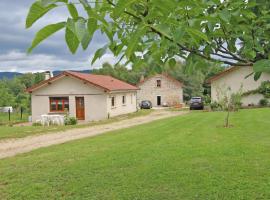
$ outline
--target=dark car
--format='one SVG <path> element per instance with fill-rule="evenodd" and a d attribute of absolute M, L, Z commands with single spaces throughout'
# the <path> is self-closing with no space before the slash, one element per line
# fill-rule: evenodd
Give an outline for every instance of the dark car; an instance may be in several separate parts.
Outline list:
<path fill-rule="evenodd" d="M 140 107 L 142 109 L 151 109 L 152 108 L 152 104 L 151 101 L 145 100 L 141 102 Z"/>
<path fill-rule="evenodd" d="M 203 110 L 204 109 L 204 105 L 202 97 L 192 97 L 190 101 L 190 110 L 199 109 Z"/>

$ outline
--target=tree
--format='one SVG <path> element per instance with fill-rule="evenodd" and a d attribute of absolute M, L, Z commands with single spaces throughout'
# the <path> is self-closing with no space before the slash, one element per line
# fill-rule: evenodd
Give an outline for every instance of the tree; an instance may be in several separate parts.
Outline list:
<path fill-rule="evenodd" d="M 27 73 L 29 74 L 25 74 L 18 76 L 14 77 L 13 79 L 6 79 L 0 80 L 0 107 L 3 106 L 11 106 L 15 108 L 22 108 L 25 110 L 29 110 L 30 106 L 30 95 L 24 91 L 26 88 L 30 87 L 35 84 L 40 82 L 40 81 L 44 80 L 44 73 L 37 73 L 33 74 L 31 73 Z"/>
<path fill-rule="evenodd" d="M 96 0 L 92 1 L 84 0 L 77 2 L 70 0 L 37 0 L 32 5 L 29 11 L 26 21 L 26 27 L 29 28 L 40 18 L 53 9 L 59 7 L 66 6 L 70 14 L 65 21 L 55 23 L 47 26 L 40 30 L 36 35 L 29 50 L 30 53 L 40 42 L 61 29 L 65 29 L 65 37 L 67 45 L 71 52 L 75 54 L 80 44 L 84 50 L 88 47 L 94 33 L 99 30 L 107 36 L 108 40 L 106 45 L 97 50 L 93 59 L 92 63 L 102 56 L 109 49 L 117 57 L 121 59 L 126 58 L 128 62 L 139 64 L 145 58 L 157 60 L 163 63 L 169 62 L 175 64 L 175 57 L 180 57 L 187 59 L 194 56 L 198 56 L 206 60 L 220 62 L 231 65 L 247 66 L 254 65 L 254 78 L 258 79 L 263 71 L 270 71 L 270 45 L 269 41 L 270 37 L 270 1 L 256 0 L 222 0 L 169 0 L 165 1 L 159 0 Z M 84 8 L 86 15 L 77 11 L 78 5 Z"/>
<path fill-rule="evenodd" d="M 241 87 L 238 91 L 234 92 L 232 92 L 231 88 L 226 86 L 227 85 L 223 85 L 223 86 L 218 88 L 217 92 L 218 102 L 217 102 L 221 107 L 224 112 L 225 110 L 227 114 L 226 115 L 225 120 L 224 127 L 228 128 L 230 126 L 229 122 L 230 112 L 235 111 L 237 111 L 241 106 L 241 101 L 243 92 L 242 91 L 243 89 L 241 85 Z"/>

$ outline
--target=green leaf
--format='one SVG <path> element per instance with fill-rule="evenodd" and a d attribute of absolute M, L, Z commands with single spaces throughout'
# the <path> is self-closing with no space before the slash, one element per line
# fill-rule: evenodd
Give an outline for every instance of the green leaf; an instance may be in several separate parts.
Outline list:
<path fill-rule="evenodd" d="M 255 81 L 259 80 L 259 79 L 261 76 L 262 72 L 258 72 L 254 73 L 254 79 Z"/>
<path fill-rule="evenodd" d="M 90 6 L 87 0 L 80 0 L 78 1 L 82 4 L 85 9 L 91 8 L 90 7 Z"/>
<path fill-rule="evenodd" d="M 209 42 L 207 35 L 202 32 L 197 30 L 198 29 L 188 28 L 186 30 L 189 35 L 195 39 L 202 39 Z"/>
<path fill-rule="evenodd" d="M 67 5 L 70 15 L 73 17 L 71 18 L 77 19 L 79 15 L 78 16 L 78 12 L 74 4 L 71 3 L 67 4 Z"/>
<path fill-rule="evenodd" d="M 93 59 L 91 63 L 91 64 L 95 63 L 96 60 L 100 58 L 105 54 L 107 49 L 107 45 L 105 45 L 105 46 L 101 48 L 96 51 Z"/>
<path fill-rule="evenodd" d="M 65 35 L 66 43 L 69 49 L 73 54 L 76 53 L 77 50 L 80 42 L 79 41 L 76 35 L 67 27 L 66 30 Z"/>
<path fill-rule="evenodd" d="M 92 35 L 93 35 L 95 31 L 96 31 L 98 27 L 97 20 L 96 19 L 91 17 L 91 18 L 88 19 L 88 23 L 87 24 L 88 30 L 91 36 Z"/>
<path fill-rule="evenodd" d="M 59 2 L 67 3 L 69 1 L 67 0 L 42 0 L 40 1 L 42 5 L 43 6 L 45 6 L 43 7 L 50 5 L 48 4 L 53 4 Z"/>
<path fill-rule="evenodd" d="M 65 27 L 66 23 L 67 22 L 59 22 L 61 23 L 52 24 L 47 26 L 43 28 L 39 31 L 37 33 L 35 36 L 34 41 L 33 39 L 32 44 L 31 46 L 28 50 L 29 53 L 40 43 L 47 38 L 56 32 L 60 30 Z"/>
<path fill-rule="evenodd" d="M 172 58 L 167 62 L 169 62 L 169 66 L 172 67 L 174 67 L 176 64 L 176 60 L 173 58 Z"/>
<path fill-rule="evenodd" d="M 80 42 L 81 42 L 85 35 L 86 34 L 88 33 L 86 27 L 86 25 L 84 19 L 81 18 L 75 22 L 75 28 L 76 34 Z"/>
<path fill-rule="evenodd" d="M 91 43 L 92 36 L 89 34 L 85 34 L 85 35 L 82 40 L 81 43 L 83 50 L 86 50 L 88 48 L 90 41 Z"/>
<path fill-rule="evenodd" d="M 122 15 L 125 9 L 130 7 L 131 4 L 137 1 L 138 0 L 119 0 L 115 7 L 114 12 L 115 15 L 117 16 Z"/>
<path fill-rule="evenodd" d="M 255 73 L 258 72 L 270 72 L 270 60 L 266 59 L 262 60 L 260 60 L 255 63 L 254 62 L 253 69 Z"/>
<path fill-rule="evenodd" d="M 31 6 L 26 19 L 26 28 L 27 28 L 31 27 L 34 23 L 44 15 L 51 10 L 57 6 L 55 4 L 51 4 L 47 6 L 46 7 L 42 6 L 41 2 L 38 1 L 38 2 L 33 3 L 32 6 Z"/>
<path fill-rule="evenodd" d="M 129 41 L 129 43 L 127 47 L 126 54 L 126 55 L 129 60 L 132 54 L 133 54 L 135 50 L 138 45 L 140 37 L 142 36 L 145 30 L 145 27 L 144 26 L 140 28 L 135 31 L 131 37 Z"/>
<path fill-rule="evenodd" d="M 228 10 L 222 10 L 219 14 L 220 19 L 221 19 L 226 22 L 229 22 L 231 18 L 230 13 L 229 14 Z"/>

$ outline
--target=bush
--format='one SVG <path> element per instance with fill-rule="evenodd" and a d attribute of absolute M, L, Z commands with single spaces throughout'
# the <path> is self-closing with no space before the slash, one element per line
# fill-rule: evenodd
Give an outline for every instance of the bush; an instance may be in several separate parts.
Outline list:
<path fill-rule="evenodd" d="M 267 106 L 269 103 L 268 99 L 264 99 L 266 98 L 262 99 L 259 101 L 259 105 L 262 106 Z"/>
<path fill-rule="evenodd" d="M 42 126 L 41 122 L 35 122 L 31 124 L 33 125 L 31 126 Z"/>
<path fill-rule="evenodd" d="M 222 110 L 222 106 L 218 103 L 217 102 L 213 102 L 210 104 L 211 110 L 215 111 L 219 111 Z"/>
<path fill-rule="evenodd" d="M 65 125 L 76 125 L 77 123 L 77 119 L 75 117 L 71 117 L 67 116 L 65 118 L 65 122 L 64 120 Z"/>

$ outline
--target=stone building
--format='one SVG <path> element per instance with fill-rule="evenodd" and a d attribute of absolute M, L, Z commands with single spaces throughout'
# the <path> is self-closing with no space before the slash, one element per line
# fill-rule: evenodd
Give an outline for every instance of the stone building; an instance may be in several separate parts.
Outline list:
<path fill-rule="evenodd" d="M 172 106 L 174 106 L 183 103 L 183 87 L 182 89 L 183 84 L 175 79 L 167 75 L 163 74 L 156 74 L 156 75 L 146 78 L 145 80 L 143 77 L 137 85 L 139 89 L 137 93 L 137 97 L 138 103 L 139 103 L 144 100 L 148 100 L 152 102 L 153 107 L 165 105 Z"/>

